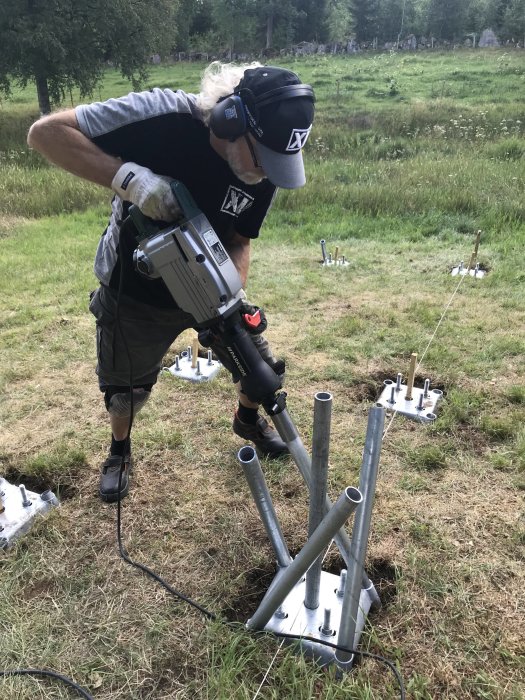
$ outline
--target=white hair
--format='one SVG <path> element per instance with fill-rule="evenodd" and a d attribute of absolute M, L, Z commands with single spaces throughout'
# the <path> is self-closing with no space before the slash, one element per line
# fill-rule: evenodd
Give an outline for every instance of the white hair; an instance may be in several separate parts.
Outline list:
<path fill-rule="evenodd" d="M 204 71 L 201 82 L 200 92 L 197 96 L 197 105 L 200 110 L 204 123 L 208 124 L 211 111 L 220 98 L 233 93 L 233 92 L 243 77 L 246 69 L 261 67 L 262 64 L 258 62 L 237 66 L 230 63 L 222 63 L 218 61 L 214 61 Z"/>

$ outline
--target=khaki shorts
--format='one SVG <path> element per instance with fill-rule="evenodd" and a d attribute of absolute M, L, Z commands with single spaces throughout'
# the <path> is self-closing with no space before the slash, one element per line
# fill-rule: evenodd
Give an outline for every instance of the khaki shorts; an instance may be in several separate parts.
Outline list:
<path fill-rule="evenodd" d="M 92 296 L 89 308 L 96 318 L 97 338 L 97 363 L 96 372 L 98 376 L 100 389 L 104 392 L 108 386 L 129 387 L 131 378 L 134 387 L 156 383 L 164 356 L 177 337 L 185 330 L 194 327 L 195 321 L 192 315 L 179 309 L 162 309 L 145 304 L 121 294 L 117 317 L 117 291 L 102 285 Z M 252 339 L 263 360 L 273 367 L 276 361 L 266 340 L 263 335 L 253 335 Z M 237 369 L 226 353 L 222 353 L 212 345 L 212 349 L 216 349 L 220 359 L 231 374 L 234 382 L 238 381 Z"/>
<path fill-rule="evenodd" d="M 92 296 L 89 308 L 96 318 L 97 340 L 97 373 L 101 390 L 105 390 L 107 386 L 129 386 L 131 377 L 134 386 L 156 383 L 164 356 L 178 335 L 185 330 L 193 327 L 195 321 L 191 315 L 179 309 L 161 309 L 139 302 L 124 295 L 120 296 L 117 314 L 117 291 L 102 285 Z"/>

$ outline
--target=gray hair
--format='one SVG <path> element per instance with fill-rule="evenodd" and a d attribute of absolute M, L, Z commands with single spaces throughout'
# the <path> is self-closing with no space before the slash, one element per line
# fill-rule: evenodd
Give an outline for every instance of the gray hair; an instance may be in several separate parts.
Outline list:
<path fill-rule="evenodd" d="M 234 89 L 238 85 L 242 78 L 246 69 L 259 67 L 262 65 L 258 62 L 237 66 L 230 63 L 222 63 L 218 61 L 214 61 L 204 71 L 201 82 L 200 92 L 197 96 L 197 105 L 201 112 L 202 118 L 205 124 L 208 124 L 211 111 L 220 98 L 233 93 Z"/>

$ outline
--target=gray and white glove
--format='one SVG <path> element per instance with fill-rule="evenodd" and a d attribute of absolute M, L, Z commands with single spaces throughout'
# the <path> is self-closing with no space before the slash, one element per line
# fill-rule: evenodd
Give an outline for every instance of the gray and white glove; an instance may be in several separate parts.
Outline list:
<path fill-rule="evenodd" d="M 157 175 L 147 168 L 132 162 L 126 162 L 119 168 L 112 181 L 111 186 L 114 192 L 124 200 L 131 202 L 137 206 L 145 216 L 155 220 L 160 220 L 168 222 L 178 219 L 182 213 L 170 186 L 170 178 Z"/>

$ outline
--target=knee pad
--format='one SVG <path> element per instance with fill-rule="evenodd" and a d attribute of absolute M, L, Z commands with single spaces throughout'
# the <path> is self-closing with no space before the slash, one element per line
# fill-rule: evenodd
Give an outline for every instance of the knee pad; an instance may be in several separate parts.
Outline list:
<path fill-rule="evenodd" d="M 106 390 L 105 397 L 106 407 L 110 415 L 120 418 L 130 417 L 131 411 L 131 399 L 129 391 L 122 391 L 123 387 L 120 387 L 121 391 L 116 391 Z M 147 389 L 143 387 L 134 387 L 133 392 L 133 412 L 135 417 L 145 404 L 149 398 L 151 393 L 151 389 Z"/>
<path fill-rule="evenodd" d="M 268 342 L 263 335 L 253 335 L 252 339 L 258 351 L 262 358 L 281 379 L 284 384 L 285 362 L 283 359 L 276 359 L 271 350 Z"/>

